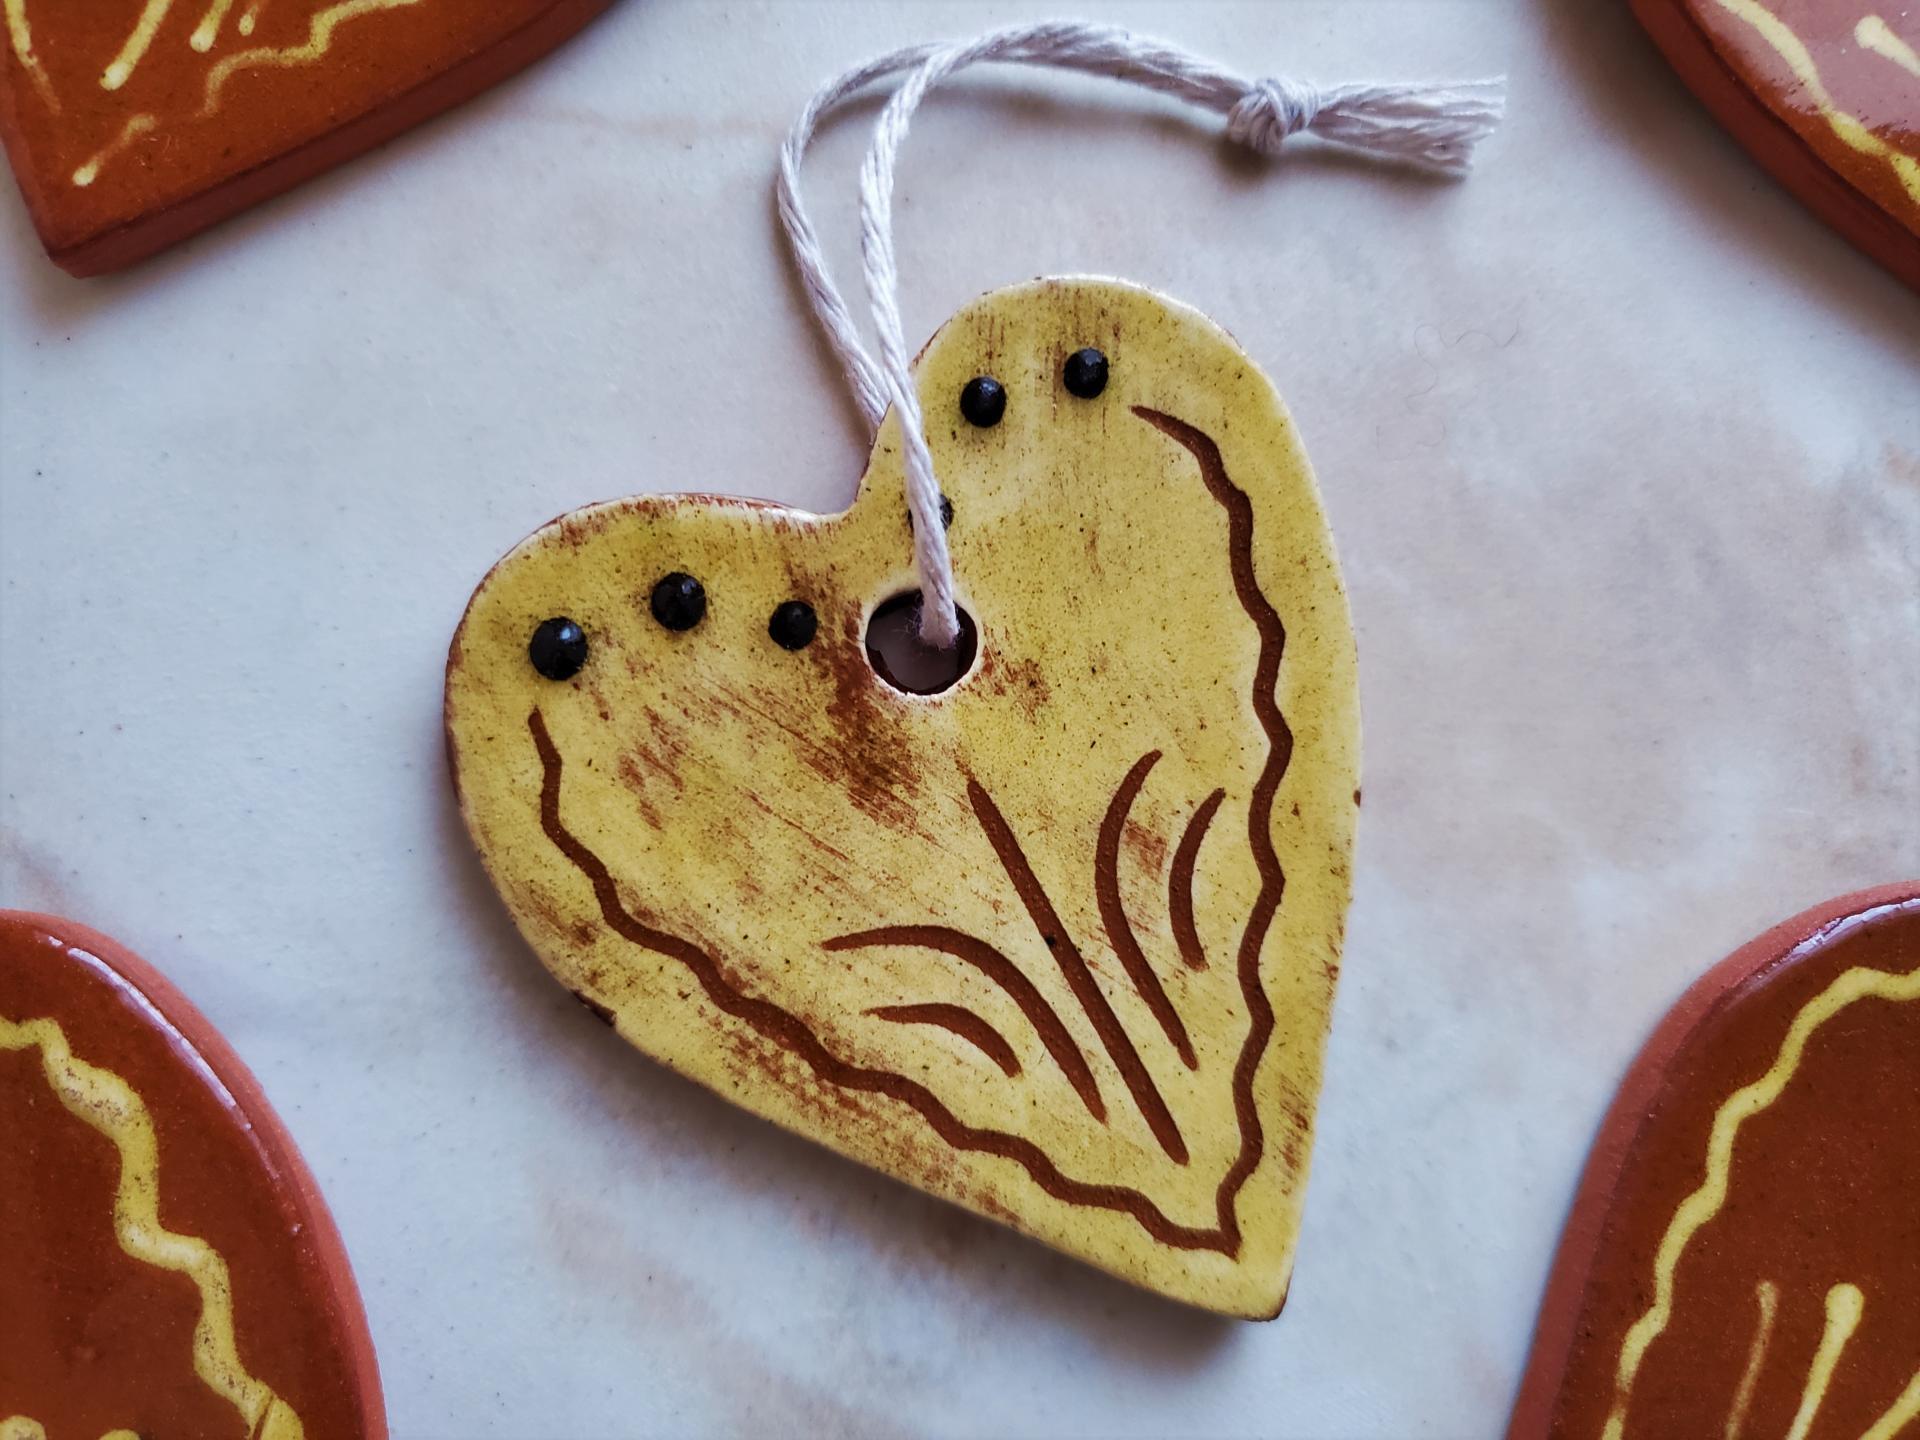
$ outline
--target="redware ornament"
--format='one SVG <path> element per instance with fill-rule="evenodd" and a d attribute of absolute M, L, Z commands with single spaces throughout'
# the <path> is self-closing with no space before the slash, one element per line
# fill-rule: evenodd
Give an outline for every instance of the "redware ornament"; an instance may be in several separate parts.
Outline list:
<path fill-rule="evenodd" d="M 1907 5 L 1875 6 L 1868 0 L 1633 0 L 1633 10 L 1682 80 L 1747 151 L 1819 217 L 1910 287 L 1920 290 L 1920 10 Z"/>
<path fill-rule="evenodd" d="M 1920 1051 L 1920 881 L 1848 895 L 1794 917 L 1752 941 L 1697 981 L 1666 1016 L 1627 1073 L 1597 1136 L 1549 1283 L 1508 1440 L 1590 1434 L 1603 1440 L 1664 1440 L 1676 1436 L 1777 1436 L 1890 1440 L 1920 1433 Z"/>
<path fill-rule="evenodd" d="M 1068 66 L 1137 80 L 1230 113 L 1231 133 L 1271 149 L 1291 129 L 1323 126 L 1399 158 L 1455 170 L 1498 110 L 1489 91 L 1255 84 L 1124 32 L 1060 23 L 889 55 L 825 88 L 797 124 L 783 159 L 781 203 L 803 280 L 876 434 L 867 474 L 850 509 L 825 517 L 763 502 L 672 495 L 621 500 L 567 514 L 521 543 L 479 585 L 452 645 L 445 684 L 448 750 L 466 824 L 517 925 L 554 975 L 628 1041 L 756 1114 L 1162 1293 L 1235 1316 L 1276 1315 L 1290 1276 L 1346 905 L 1359 787 L 1353 639 L 1331 539 L 1304 453 L 1273 386 L 1228 335 L 1194 311 L 1120 281 L 1064 279 L 1011 287 L 968 306 L 911 362 L 899 334 L 889 216 L 892 159 L 918 97 L 950 71 L 983 58 Z M 798 163 L 821 113 L 872 79 L 910 72 L 881 115 L 862 181 L 867 270 L 881 355 L 868 355 L 827 273 L 797 193 Z"/>
<path fill-rule="evenodd" d="M 0 59 L 0 136 L 45 249 L 58 265 L 80 276 L 124 267 L 356 155 L 513 74 L 580 29 L 612 0 L 490 0 L 485 4 L 429 0 L 6 0 L 7 51 Z"/>
<path fill-rule="evenodd" d="M 215 1440 L 384 1440 L 387 1430 L 374 1353 L 346 1255 L 314 1180 L 251 1073 L 208 1021 L 159 973 L 104 935 L 55 916 L 0 910 L 0 1276 L 0 1436 L 7 1440 L 176 1435 Z"/>

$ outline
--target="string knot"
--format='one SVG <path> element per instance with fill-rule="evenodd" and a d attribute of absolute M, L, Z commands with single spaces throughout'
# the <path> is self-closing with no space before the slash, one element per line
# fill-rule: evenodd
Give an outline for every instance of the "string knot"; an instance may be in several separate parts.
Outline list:
<path fill-rule="evenodd" d="M 1124 80 L 1227 115 L 1227 136 L 1263 155 L 1276 155 L 1289 137 L 1310 128 L 1317 138 L 1440 175 L 1463 175 L 1475 147 L 1500 121 L 1504 103 L 1503 81 L 1439 84 L 1341 84 L 1324 89 L 1282 77 L 1252 81 L 1173 46 L 1116 28 L 1079 21 L 1053 21 L 996 30 L 967 43 L 915 45 L 877 58 L 828 83 L 809 101 L 781 149 L 777 203 L 808 298 L 842 364 L 869 429 L 877 432 L 890 409 L 897 413 L 908 510 L 913 520 L 915 566 L 923 594 L 921 638 L 945 649 L 960 635 L 953 570 L 940 511 L 941 496 L 898 304 L 898 277 L 892 230 L 894 165 L 912 115 L 929 89 L 964 67 L 984 62 L 1048 66 Z M 863 264 L 879 356 L 870 354 L 830 274 L 800 193 L 799 166 L 822 115 L 871 82 L 909 71 L 877 119 L 859 182 Z"/>
<path fill-rule="evenodd" d="M 1286 139 L 1311 127 L 1323 108 L 1321 92 L 1311 84 L 1282 77 L 1259 79 L 1233 104 L 1227 115 L 1227 138 L 1267 156 L 1277 155 Z"/>

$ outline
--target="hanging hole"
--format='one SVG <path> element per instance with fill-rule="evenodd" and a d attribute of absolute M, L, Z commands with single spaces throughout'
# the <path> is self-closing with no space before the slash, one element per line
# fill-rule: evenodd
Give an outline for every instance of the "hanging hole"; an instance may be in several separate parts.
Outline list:
<path fill-rule="evenodd" d="M 957 610 L 960 634 L 954 647 L 941 649 L 925 644 L 920 637 L 921 593 L 916 590 L 899 593 L 879 605 L 869 619 L 865 640 L 868 661 L 879 678 L 897 690 L 914 695 L 934 695 L 950 689 L 973 665 L 978 646 L 977 631 L 971 616 L 963 609 Z"/>

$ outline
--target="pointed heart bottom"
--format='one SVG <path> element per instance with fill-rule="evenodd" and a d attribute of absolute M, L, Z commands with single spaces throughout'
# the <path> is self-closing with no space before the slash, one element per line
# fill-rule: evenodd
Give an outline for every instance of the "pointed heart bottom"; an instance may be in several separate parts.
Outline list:
<path fill-rule="evenodd" d="M 1920 1434 L 1920 900 L 1920 883 L 1845 896 L 1767 932 L 1707 974 L 1671 1010 L 1629 1072 L 1595 1142 L 1547 1292 L 1508 1440 L 1587 1436 L 1602 1440 L 1673 1440 L 1673 1436 L 1885 1440 Z"/>
<path fill-rule="evenodd" d="M 7 49 L 0 57 L 0 136 L 48 255 L 73 274 L 92 275 L 126 266 L 361 153 L 509 76 L 578 31 L 612 0 L 203 0 L 185 5 L 162 0 L 7 0 Z"/>
<path fill-rule="evenodd" d="M 998 292 L 966 309 L 933 340 L 917 368 L 964 609 L 977 623 L 977 658 L 952 689 L 906 695 L 874 674 L 864 644 L 870 615 L 913 585 L 896 420 L 886 422 L 855 504 L 838 517 L 701 497 L 635 499 L 584 509 L 540 530 L 480 585 L 451 650 L 446 731 L 466 823 L 517 924 L 555 975 L 643 1051 L 781 1125 L 1169 1295 L 1237 1315 L 1276 1314 L 1289 1276 L 1338 959 L 1356 807 L 1357 704 L 1348 611 L 1310 472 L 1272 387 L 1224 333 L 1193 312 L 1112 281 L 1054 281 Z M 995 376 L 1008 398 L 997 425 L 969 425 L 958 398 L 977 375 Z M 1109 383 L 1091 398 L 1065 389 L 1064 360 L 1088 345 L 1107 355 Z M 571 652 L 535 646 L 552 680 L 530 661 L 529 637 L 568 616 L 584 636 Z M 811 641 L 790 650 L 771 633 L 789 601 L 819 617 Z"/>
<path fill-rule="evenodd" d="M 382 1440 L 387 1432 L 373 1352 L 345 1254 L 314 1183 L 251 1075 L 203 1017 L 163 978 L 107 938 L 63 919 L 0 911 L 0 1295 L 0 1436 L 7 1440 L 91 1440 L 102 1435 L 242 1440 Z"/>

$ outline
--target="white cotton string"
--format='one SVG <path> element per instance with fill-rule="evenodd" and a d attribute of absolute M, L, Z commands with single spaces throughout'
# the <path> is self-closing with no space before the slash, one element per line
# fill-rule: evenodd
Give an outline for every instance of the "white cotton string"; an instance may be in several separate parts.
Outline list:
<path fill-rule="evenodd" d="M 892 230 L 893 173 L 912 115 L 928 90 L 963 67 L 992 60 L 1101 74 L 1184 99 L 1227 117 L 1226 136 L 1265 155 L 1277 154 L 1286 138 L 1303 131 L 1381 158 L 1449 177 L 1466 173 L 1475 145 L 1495 128 L 1504 113 L 1504 82 L 1498 79 L 1450 84 L 1349 84 L 1323 88 L 1284 78 L 1252 80 L 1214 66 L 1176 47 L 1109 26 L 1061 20 L 1006 28 L 968 42 L 923 44 L 876 58 L 829 83 L 809 101 L 782 147 L 777 182 L 778 209 L 811 307 L 840 360 L 862 414 L 876 432 L 890 405 L 900 415 L 908 506 L 914 528 L 915 564 L 923 595 L 921 635 L 931 645 L 950 647 L 958 636 L 953 577 L 933 467 L 898 307 L 898 279 Z M 801 198 L 799 168 L 822 115 L 870 83 L 902 71 L 910 71 L 877 120 L 860 181 L 863 268 L 880 358 L 870 355 L 833 281 Z"/>

